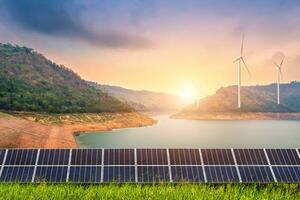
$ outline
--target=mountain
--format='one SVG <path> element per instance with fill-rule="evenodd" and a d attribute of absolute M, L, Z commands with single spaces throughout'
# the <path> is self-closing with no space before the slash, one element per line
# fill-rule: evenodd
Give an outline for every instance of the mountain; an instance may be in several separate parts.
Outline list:
<path fill-rule="evenodd" d="M 232 86 L 220 88 L 214 95 L 206 97 L 202 99 L 198 102 L 198 107 L 194 104 L 187 107 L 182 112 L 233 112 L 241 111 L 246 112 L 300 112 L 300 82 L 295 81 L 290 83 L 285 84 L 281 84 L 281 94 L 280 92 L 281 100 L 281 105 L 277 105 L 277 89 L 276 91 L 277 84 L 250 86 L 245 86 L 241 88 L 242 108 L 240 109 L 237 108 L 237 95 L 236 86 Z"/>
<path fill-rule="evenodd" d="M 162 93 L 147 91 L 140 91 L 127 89 L 120 87 L 107 85 L 103 85 L 93 82 L 89 82 L 89 84 L 114 97 L 118 98 L 118 99 L 127 103 L 137 110 L 140 111 L 163 112 L 177 111 L 181 109 L 185 106 L 184 101 L 179 96 Z"/>
<path fill-rule="evenodd" d="M 109 112 L 132 111 L 133 109 L 127 104 L 98 90 L 91 86 L 84 80 L 80 78 L 77 74 L 62 65 L 58 65 L 47 59 L 42 55 L 29 48 L 0 43 L 0 109 L 11 111 L 24 111 L 47 112 L 59 113 L 76 112 Z"/>

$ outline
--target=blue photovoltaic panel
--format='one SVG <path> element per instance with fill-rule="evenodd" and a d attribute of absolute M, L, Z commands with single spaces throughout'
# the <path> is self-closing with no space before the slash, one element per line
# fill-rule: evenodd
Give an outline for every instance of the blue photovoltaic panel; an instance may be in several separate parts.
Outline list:
<path fill-rule="evenodd" d="M 34 169 L 34 167 L 33 167 L 15 166 L 13 167 L 4 167 L 1 175 L 0 180 L 4 182 L 31 182 L 32 180 L 33 173 Z"/>
<path fill-rule="evenodd" d="M 68 165 L 70 149 L 41 149 L 40 152 L 39 156 L 38 165 Z"/>
<path fill-rule="evenodd" d="M 7 156 L 6 158 L 5 165 L 34 165 L 36 161 L 37 154 L 37 150 L 29 149 L 11 149 L 13 150 L 8 150 Z"/>
<path fill-rule="evenodd" d="M 167 154 L 167 153 L 166 149 L 137 149 L 137 164 L 140 165 L 168 165 Z"/>
<path fill-rule="evenodd" d="M 172 165 L 201 165 L 201 161 L 200 156 L 199 149 L 169 149 L 170 163 Z"/>
<path fill-rule="evenodd" d="M 67 172 L 68 167 L 54 166 L 49 166 L 45 167 L 37 167 L 35 177 L 35 182 L 66 182 Z"/>
<path fill-rule="evenodd" d="M 201 149 L 204 165 L 235 165 L 235 164 L 232 153 L 230 149 Z"/>
<path fill-rule="evenodd" d="M 72 149 L 71 161 L 71 165 L 101 165 L 102 163 L 102 150 L 100 149 Z"/>
<path fill-rule="evenodd" d="M 243 182 L 274 182 L 273 176 L 269 166 L 239 166 L 238 169 L 239 167 L 240 174 Z"/>
<path fill-rule="evenodd" d="M 284 182 L 295 183 L 299 183 L 300 181 L 300 166 L 272 166 L 273 170 L 278 182 Z"/>
<path fill-rule="evenodd" d="M 2 165 L 4 157 L 6 150 L 2 149 L 0 151 L 0 165 Z"/>
<path fill-rule="evenodd" d="M 134 150 L 132 149 L 105 149 L 104 152 L 104 165 L 134 165 Z"/>
<path fill-rule="evenodd" d="M 18 182 L 25 183 L 30 182 L 34 179 L 35 182 L 50 182 L 93 183 L 105 183 L 114 182 L 121 183 L 126 182 L 131 183 L 135 182 L 146 183 L 169 182 L 189 182 L 193 183 L 197 182 L 220 183 L 233 182 L 256 183 L 281 182 L 300 183 L 300 158 L 297 149 L 202 149 L 161 149 L 120 149 L 41 149 L 0 149 L 0 179 L 1 182 Z M 269 158 L 270 166 L 267 158 Z"/>
<path fill-rule="evenodd" d="M 101 166 L 75 166 L 77 167 L 72 166 L 70 169 L 69 182 L 89 183 L 99 183 L 101 180 Z"/>
<path fill-rule="evenodd" d="M 300 159 L 295 149 L 266 149 L 271 165 L 300 165 Z"/>
<path fill-rule="evenodd" d="M 173 166 L 171 167 L 172 177 L 174 182 L 205 182 L 205 181 L 202 168 L 201 166 Z"/>
<path fill-rule="evenodd" d="M 169 176 L 169 171 L 168 167 L 162 166 L 142 166 L 137 168 L 138 170 L 138 181 L 143 183 L 162 182 L 166 182 L 170 181 Z"/>
<path fill-rule="evenodd" d="M 129 166 L 106 166 L 105 165 L 104 170 L 103 182 L 115 182 L 119 183 L 130 182 L 135 182 L 135 167 Z"/>
<path fill-rule="evenodd" d="M 231 166 L 205 166 L 205 171 L 208 182 L 215 183 L 235 182 L 239 182 L 239 180 L 237 172 L 235 167 Z"/>
<path fill-rule="evenodd" d="M 264 152 L 263 149 L 234 149 L 234 152 L 237 162 L 238 165 L 268 165 L 268 162 Z"/>

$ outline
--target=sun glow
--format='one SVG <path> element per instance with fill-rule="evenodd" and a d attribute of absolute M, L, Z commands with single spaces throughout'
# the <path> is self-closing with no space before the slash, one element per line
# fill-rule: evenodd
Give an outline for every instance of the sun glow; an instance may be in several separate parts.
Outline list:
<path fill-rule="evenodd" d="M 191 87 L 184 87 L 186 88 L 182 88 L 179 94 L 183 99 L 185 102 L 190 103 L 194 102 L 198 97 L 199 96 L 197 90 L 195 88 Z"/>

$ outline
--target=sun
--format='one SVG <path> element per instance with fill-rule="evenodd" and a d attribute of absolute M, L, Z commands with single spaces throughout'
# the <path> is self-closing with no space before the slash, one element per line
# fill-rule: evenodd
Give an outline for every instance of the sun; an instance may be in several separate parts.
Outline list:
<path fill-rule="evenodd" d="M 190 103 L 194 102 L 198 97 L 198 93 L 196 89 L 191 87 L 184 87 L 186 88 L 182 88 L 179 95 L 182 97 L 185 102 Z"/>

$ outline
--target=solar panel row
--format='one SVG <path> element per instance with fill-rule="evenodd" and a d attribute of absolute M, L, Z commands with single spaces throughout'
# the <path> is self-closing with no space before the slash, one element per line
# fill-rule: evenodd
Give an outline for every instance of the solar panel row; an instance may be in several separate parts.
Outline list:
<path fill-rule="evenodd" d="M 202 161 L 204 165 L 235 165 L 235 158 L 238 165 L 268 165 L 268 160 L 269 159 L 271 165 L 300 165 L 300 159 L 296 149 L 266 149 L 268 159 L 265 154 L 263 149 L 234 149 L 233 152 L 229 149 L 169 149 L 169 153 L 170 165 L 202 165 Z M 39 150 L 38 165 L 68 165 L 69 163 L 70 149 L 12 149 L 7 151 L 7 153 L 4 165 L 35 165 L 35 164 Z M 137 165 L 168 165 L 168 157 L 166 149 L 136 149 L 136 157 Z M 135 158 L 134 149 L 104 149 L 104 165 L 135 165 Z M 102 149 L 72 149 L 71 161 L 71 165 L 102 165 Z M 5 150 L 0 150 L 0 162 L 2 165 L 5 155 Z"/>
<path fill-rule="evenodd" d="M 209 166 L 205 167 L 206 180 L 201 166 L 171 166 L 172 180 L 174 182 L 208 182 L 212 183 L 235 182 L 239 182 L 239 179 L 236 168 L 232 166 Z M 70 167 L 70 172 L 68 180 L 70 182 L 92 183 L 109 182 L 114 182 L 118 183 L 127 182 L 135 182 L 135 168 L 131 166 L 118 166 L 104 167 L 103 179 L 102 176 L 101 167 L 95 166 Z M 163 182 L 170 182 L 170 176 L 168 167 L 164 166 L 141 166 L 137 168 L 137 181 L 142 183 Z M 248 183 L 255 182 L 274 182 L 274 179 L 270 170 L 270 168 L 263 166 L 242 166 L 238 168 L 241 175 L 242 182 Z M 68 167 L 54 166 L 48 167 L 38 167 L 34 178 L 34 182 L 67 182 L 67 173 Z M 16 167 L 4 167 L 0 180 L 4 182 L 32 182 L 34 167 L 20 166 Z M 300 166 L 284 167 L 278 167 L 276 166 L 271 168 L 273 169 L 278 182 L 300 182 Z"/>
<path fill-rule="evenodd" d="M 84 183 L 95 182 L 141 182 L 145 183 L 152 182 L 209 182 L 213 183 L 232 182 L 300 182 L 300 157 L 299 150 L 291 149 L 196 149 L 83 149 L 13 149 L 9 150 L 0 150 L 0 159 L 1 165 L 0 176 L 0 180 L 4 182 L 80 182 Z"/>

